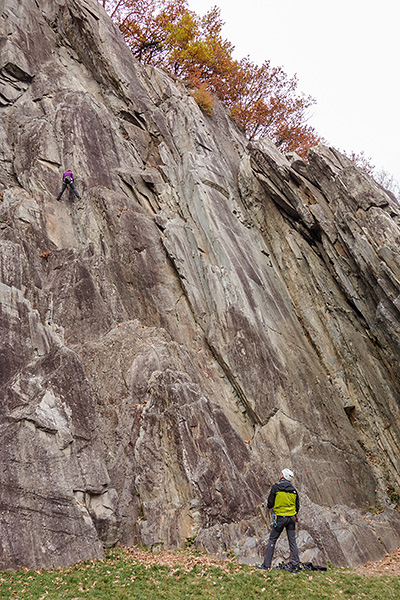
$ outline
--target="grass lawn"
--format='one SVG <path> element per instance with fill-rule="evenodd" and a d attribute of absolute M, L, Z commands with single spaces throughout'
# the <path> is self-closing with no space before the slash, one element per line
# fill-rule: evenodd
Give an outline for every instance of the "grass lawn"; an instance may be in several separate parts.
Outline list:
<path fill-rule="evenodd" d="M 219 561 L 189 550 L 163 554 L 164 561 L 149 552 L 122 548 L 115 548 L 108 551 L 105 561 L 98 560 L 81 563 L 69 568 L 50 570 L 22 570 L 14 572 L 0 572 L 0 598 L 18 600 L 129 600 L 251 600 L 283 598 L 287 600 L 298 600 L 304 598 L 308 600 L 400 600 L 400 576 L 366 576 L 347 569 L 329 569 L 325 572 L 303 572 L 296 574 L 277 570 L 261 571 L 253 567 L 239 564 L 233 560 Z"/>

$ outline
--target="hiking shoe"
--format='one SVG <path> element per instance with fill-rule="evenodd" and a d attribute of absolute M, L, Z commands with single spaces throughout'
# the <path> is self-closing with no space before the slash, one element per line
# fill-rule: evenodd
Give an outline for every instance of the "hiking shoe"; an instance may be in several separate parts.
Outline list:
<path fill-rule="evenodd" d="M 255 564 L 256 568 L 264 570 L 269 570 L 269 568 L 264 566 L 264 565 L 260 563 L 257 563 Z"/>

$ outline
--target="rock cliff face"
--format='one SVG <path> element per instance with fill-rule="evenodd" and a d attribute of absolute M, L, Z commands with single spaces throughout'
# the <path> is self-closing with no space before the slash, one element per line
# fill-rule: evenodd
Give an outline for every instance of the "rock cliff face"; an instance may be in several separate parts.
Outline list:
<path fill-rule="evenodd" d="M 307 164 L 294 155 L 283 157 L 267 139 L 248 143 L 219 105 L 212 116 L 204 116 L 185 87 L 156 70 L 138 65 L 97 0 L 0 0 L 0 337 L 1 343 L 0 568 L 53 567 L 103 555 L 103 548 L 119 542 L 177 547 L 189 542 L 212 553 L 232 549 L 245 561 L 263 554 L 268 529 L 258 508 L 283 467 L 293 467 L 302 503 L 298 540 L 302 559 L 355 565 L 377 557 L 399 545 L 400 519 L 395 507 L 400 484 L 400 422 L 399 413 L 400 209 L 395 200 L 339 153 L 324 147 L 314 148 Z M 67 190 L 57 203 L 63 169 L 74 170 L 80 202 Z"/>

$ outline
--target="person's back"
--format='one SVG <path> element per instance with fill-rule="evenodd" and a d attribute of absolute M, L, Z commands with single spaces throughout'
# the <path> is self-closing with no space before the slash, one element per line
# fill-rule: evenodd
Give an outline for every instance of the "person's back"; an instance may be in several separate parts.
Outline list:
<path fill-rule="evenodd" d="M 274 509 L 274 513 L 278 516 L 295 516 L 299 509 L 299 503 L 297 491 L 289 481 L 285 479 L 281 479 L 278 483 L 274 484 L 268 499 L 268 508 Z"/>
<path fill-rule="evenodd" d="M 81 197 L 77 191 L 74 184 L 74 176 L 73 172 L 69 169 L 66 169 L 68 170 L 64 171 L 63 176 L 62 188 L 60 192 L 57 197 L 58 202 L 59 201 L 67 186 L 71 188 L 75 195 L 78 199 L 81 199 Z"/>
<path fill-rule="evenodd" d="M 274 509 L 274 523 L 267 546 L 263 563 L 261 565 L 257 564 L 257 567 L 263 569 L 270 569 L 276 542 L 285 528 L 286 530 L 290 553 L 290 561 L 294 568 L 298 567 L 299 563 L 299 557 L 295 534 L 295 530 L 299 508 L 299 497 L 297 491 L 291 483 L 294 476 L 293 472 L 289 469 L 283 469 L 281 473 L 281 479 L 272 486 L 268 499 L 268 508 Z"/>
<path fill-rule="evenodd" d="M 63 174 L 63 181 L 65 181 L 65 179 L 68 179 L 73 182 L 74 180 L 74 176 L 72 171 L 70 170 L 66 170 Z"/>

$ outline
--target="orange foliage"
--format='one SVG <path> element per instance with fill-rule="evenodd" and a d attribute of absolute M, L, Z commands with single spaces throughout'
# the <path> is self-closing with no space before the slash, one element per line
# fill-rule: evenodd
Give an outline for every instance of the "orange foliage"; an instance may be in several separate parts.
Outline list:
<path fill-rule="evenodd" d="M 272 67 L 268 60 L 259 67 L 247 57 L 237 62 L 232 55 L 234 48 L 230 42 L 222 37 L 223 22 L 218 8 L 214 7 L 202 17 L 188 9 L 187 0 L 100 0 L 118 24 L 123 35 L 132 52 L 141 62 L 161 67 L 171 74 L 187 81 L 196 91 L 197 98 L 206 98 L 205 91 L 209 92 L 206 102 L 208 113 L 212 108 L 212 96 L 218 97 L 230 111 L 230 115 L 250 139 L 268 135 L 283 152 L 296 151 L 305 159 L 309 148 L 321 141 L 314 129 L 307 124 L 308 110 L 314 103 L 313 98 L 297 92 L 297 77 L 289 78 L 281 67 Z"/>
<path fill-rule="evenodd" d="M 211 94 L 207 88 L 206 84 L 203 82 L 199 84 L 199 86 L 194 88 L 192 95 L 196 102 L 203 112 L 209 115 L 211 115 L 213 111 L 213 108 L 215 104 L 215 97 Z"/>
<path fill-rule="evenodd" d="M 282 152 L 296 151 L 305 158 L 309 148 L 316 145 L 320 140 L 314 129 L 307 124 L 307 111 L 314 103 L 313 99 L 297 92 L 297 77 L 289 79 L 281 67 L 272 67 L 269 61 L 265 61 L 260 67 L 245 57 L 240 63 L 240 73 L 235 88 L 235 94 L 230 105 L 232 115 L 236 122 L 243 128 L 250 139 L 262 136 L 268 135 Z"/>

